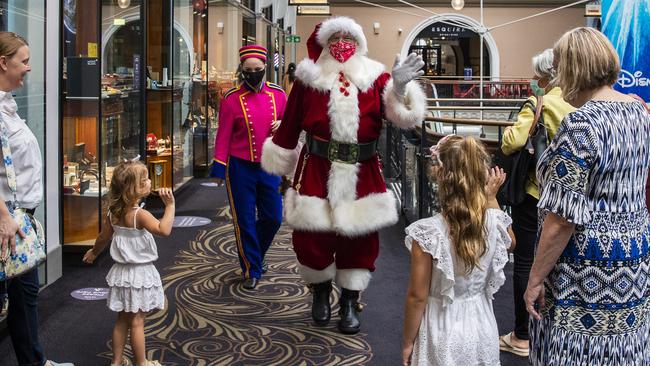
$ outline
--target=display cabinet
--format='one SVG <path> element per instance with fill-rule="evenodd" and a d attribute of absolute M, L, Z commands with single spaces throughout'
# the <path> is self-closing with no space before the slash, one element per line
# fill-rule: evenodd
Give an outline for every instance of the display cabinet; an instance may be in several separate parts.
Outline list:
<path fill-rule="evenodd" d="M 210 169 L 218 120 L 218 106 L 227 91 L 236 85 L 237 51 L 242 44 L 257 42 L 267 44 L 273 55 L 283 51 L 275 28 L 266 20 L 259 24 L 255 13 L 244 6 L 225 1 L 188 0 L 64 0 L 62 4 L 61 48 L 62 60 L 61 80 L 62 92 L 61 147 L 62 163 L 61 186 L 63 206 L 63 242 L 67 245 L 79 244 L 90 245 L 100 231 L 107 209 L 109 187 L 115 165 L 126 159 L 138 158 L 148 167 L 153 189 L 167 187 L 178 189 L 195 176 L 206 176 Z M 272 64 L 268 80 L 281 76 L 282 58 L 278 54 L 279 65 Z M 208 24 L 217 25 L 210 32 Z"/>
<path fill-rule="evenodd" d="M 94 1 L 71 0 L 65 2 L 66 21 L 62 29 L 63 48 L 62 99 L 62 171 L 63 243 L 69 247 L 77 245 L 91 245 L 101 229 L 108 207 L 108 193 L 114 167 L 123 160 L 137 158 L 143 149 L 142 79 L 141 60 L 143 44 L 139 1 L 132 0 L 126 10 L 119 7 L 116 2 L 108 0 Z M 120 26 L 112 21 L 118 12 L 129 21 Z"/>

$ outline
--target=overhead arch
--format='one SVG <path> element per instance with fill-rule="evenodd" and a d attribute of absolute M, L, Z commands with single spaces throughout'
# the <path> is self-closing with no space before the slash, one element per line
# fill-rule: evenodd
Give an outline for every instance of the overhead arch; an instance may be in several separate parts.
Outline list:
<path fill-rule="evenodd" d="M 453 13 L 443 13 L 428 18 L 424 20 L 411 30 L 403 44 L 400 54 L 404 57 L 407 55 L 409 48 L 421 31 L 437 22 L 446 21 L 450 21 L 480 34 L 486 29 L 482 24 L 473 18 L 465 15 Z M 489 32 L 484 32 L 484 39 L 487 49 L 490 62 L 490 75 L 493 80 L 499 79 L 500 73 L 500 58 L 496 42 Z"/>
<path fill-rule="evenodd" d="M 189 50 L 194 50 L 193 39 L 187 29 L 185 29 L 181 23 L 174 19 L 173 23 L 174 29 L 179 33 Z M 106 29 L 105 29 L 102 35 L 102 40 L 101 51 L 102 57 L 105 57 L 105 49 L 112 37 L 122 26 L 112 24 Z M 134 21 L 140 21 L 140 16 L 139 11 L 130 14 L 126 14 L 122 16 L 126 23 Z M 194 53 L 189 51 L 190 65 L 194 65 Z M 105 73 L 104 66 L 107 63 L 102 60 L 102 73 Z"/>

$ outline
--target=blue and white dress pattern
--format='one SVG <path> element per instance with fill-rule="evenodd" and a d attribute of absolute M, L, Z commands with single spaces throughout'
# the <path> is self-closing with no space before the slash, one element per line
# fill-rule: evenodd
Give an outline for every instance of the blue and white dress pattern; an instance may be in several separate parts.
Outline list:
<path fill-rule="evenodd" d="M 542 189 L 539 205 L 541 223 L 548 212 L 553 212 L 576 225 L 575 232 L 545 282 L 546 307 L 542 311 L 542 321 L 531 320 L 531 346 L 530 358 L 533 365 L 650 365 L 650 338 L 649 334 L 650 286 L 648 275 L 650 271 L 650 219 L 645 204 L 645 185 L 650 164 L 650 118 L 642 104 L 635 102 L 589 101 L 581 108 L 565 117 L 554 139 L 538 164 L 537 173 Z"/>

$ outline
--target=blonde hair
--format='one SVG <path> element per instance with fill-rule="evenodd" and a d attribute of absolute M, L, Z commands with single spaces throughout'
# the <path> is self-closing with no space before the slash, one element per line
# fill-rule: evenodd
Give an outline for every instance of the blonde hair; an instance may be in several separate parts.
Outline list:
<path fill-rule="evenodd" d="M 448 226 L 451 242 L 457 256 L 465 266 L 466 273 L 470 273 L 474 268 L 479 266 L 479 260 L 485 253 L 487 249 L 484 228 L 487 199 L 485 192 L 485 186 L 487 182 L 490 158 L 482 143 L 471 137 L 450 136 L 440 143 L 438 147 L 438 158 L 440 162 L 440 167 L 436 175 L 441 212 Z"/>
<path fill-rule="evenodd" d="M 24 46 L 28 46 L 27 42 L 24 38 L 17 34 L 13 32 L 4 31 L 0 31 L 0 56 L 4 56 L 8 58 L 13 57 L 20 48 Z"/>
<path fill-rule="evenodd" d="M 147 178 L 148 171 L 145 165 L 139 161 L 133 161 L 129 160 L 121 163 L 114 169 L 110 185 L 109 200 L 109 204 L 108 208 L 112 217 L 116 220 L 120 220 L 124 218 L 129 209 L 138 202 L 138 200 L 146 196 L 148 192 L 144 188 L 143 180 Z"/>
<path fill-rule="evenodd" d="M 562 89 L 565 100 L 574 100 L 579 92 L 598 88 L 604 86 L 611 86 L 617 81 L 620 70 L 619 58 L 613 46 L 604 34 L 592 28 L 584 27 L 579 27 L 566 32 L 556 43 L 553 50 L 554 54 L 557 59 L 557 79 L 554 83 Z"/>

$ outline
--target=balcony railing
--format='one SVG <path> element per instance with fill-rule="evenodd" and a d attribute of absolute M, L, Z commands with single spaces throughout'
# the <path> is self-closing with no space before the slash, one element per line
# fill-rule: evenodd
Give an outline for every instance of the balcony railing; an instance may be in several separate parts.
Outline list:
<path fill-rule="evenodd" d="M 523 92 L 528 90 L 528 81 L 518 80 L 484 82 L 484 99 L 471 94 L 476 90 L 479 81 L 437 80 L 427 80 L 422 82 L 428 97 L 428 115 L 419 126 L 412 130 L 404 131 L 387 124 L 383 152 L 385 173 L 387 180 L 400 199 L 401 208 L 408 222 L 432 215 L 439 211 L 436 184 L 427 179 L 427 172 L 429 168 L 429 147 L 435 144 L 443 137 L 449 134 L 456 134 L 475 137 L 484 143 L 492 155 L 500 148 L 503 127 L 511 126 L 516 120 L 517 113 L 528 96 Z M 440 91 L 444 89 L 452 91 L 449 95 L 441 96 Z M 465 93 L 466 97 L 457 97 L 456 92 Z M 464 85 L 455 91 L 456 86 Z"/>

